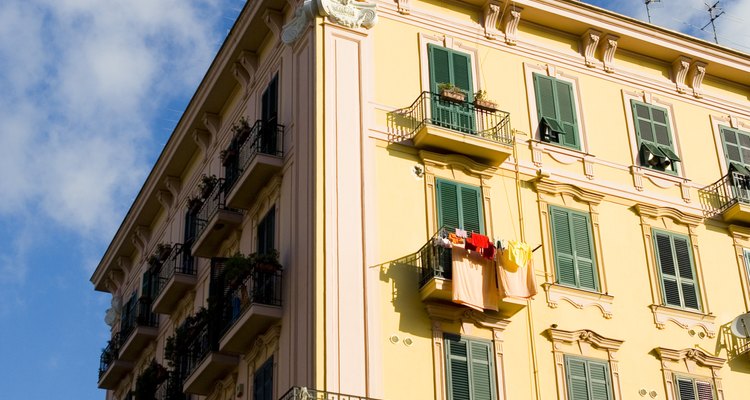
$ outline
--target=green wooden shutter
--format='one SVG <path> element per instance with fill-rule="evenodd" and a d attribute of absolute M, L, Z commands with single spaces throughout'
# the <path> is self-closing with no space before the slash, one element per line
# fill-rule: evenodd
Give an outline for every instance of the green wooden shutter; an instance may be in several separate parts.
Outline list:
<path fill-rule="evenodd" d="M 578 276 L 578 286 L 586 289 L 597 290 L 598 286 L 597 277 L 597 273 L 595 266 L 593 244 L 589 218 L 587 214 L 570 212 L 572 235 L 574 244 L 576 269 Z"/>
<path fill-rule="evenodd" d="M 273 357 L 271 357 L 259 368 L 255 372 L 253 379 L 253 400 L 273 400 Z"/>
<path fill-rule="evenodd" d="M 750 282 L 750 250 L 746 249 L 744 249 L 744 254 L 745 264 L 747 276 L 748 281 Z"/>
<path fill-rule="evenodd" d="M 610 400 L 610 388 L 608 368 L 607 364 L 593 361 L 587 361 L 587 366 L 589 370 L 589 384 L 591 395 L 591 400 Z"/>
<path fill-rule="evenodd" d="M 676 381 L 676 385 L 678 390 L 678 400 L 697 400 L 695 388 L 691 379 L 678 378 Z"/>
<path fill-rule="evenodd" d="M 446 335 L 445 340 L 446 353 L 447 359 L 446 368 L 448 391 L 448 400 L 471 400 L 471 389 L 469 373 L 469 352 L 468 343 L 456 336 Z"/>
<path fill-rule="evenodd" d="M 460 197 L 461 205 L 462 228 L 469 232 L 484 233 L 483 226 L 483 220 L 481 198 L 481 194 L 479 188 L 466 186 L 460 186 L 461 199 Z"/>
<path fill-rule="evenodd" d="M 575 258 L 568 211 L 556 208 L 550 208 L 550 215 L 551 219 L 553 248 L 556 270 L 557 282 L 564 285 L 575 286 L 577 285 L 575 262 Z"/>
<path fill-rule="evenodd" d="M 682 236 L 664 232 L 654 231 L 654 243 L 661 279 L 665 305 L 701 310 L 700 298 L 697 281 L 693 265 L 689 238 Z"/>
<path fill-rule="evenodd" d="M 445 101 L 432 100 L 432 115 L 433 123 L 467 133 L 475 134 L 475 119 L 474 110 L 469 105 L 473 97 L 473 79 L 471 71 L 471 55 L 464 53 L 458 52 L 442 47 L 429 44 L 428 49 L 430 64 L 430 92 L 438 93 L 438 84 L 443 83 L 450 83 L 463 90 L 467 95 L 467 103 L 461 104 Z"/>
<path fill-rule="evenodd" d="M 656 252 L 656 256 L 660 271 L 664 298 L 664 303 L 671 306 L 682 307 L 682 303 L 674 258 L 672 252 L 671 239 L 670 235 L 662 233 L 655 233 L 654 237 Z"/>
<path fill-rule="evenodd" d="M 712 384 L 708 382 L 696 381 L 696 385 L 698 397 L 698 400 L 714 400 L 714 393 L 713 389 Z"/>
<path fill-rule="evenodd" d="M 684 307 L 698 310 L 700 309 L 698 288 L 693 268 L 689 239 L 683 237 L 673 236 L 673 241 L 678 269 L 680 283 L 680 287 L 683 298 Z"/>
<path fill-rule="evenodd" d="M 482 200 L 481 195 L 481 188 L 438 179 L 436 180 L 437 190 L 438 222 L 441 227 L 446 227 L 450 229 L 460 228 L 471 232 L 484 233 Z"/>
<path fill-rule="evenodd" d="M 460 228 L 458 192 L 458 187 L 456 183 L 440 180 L 436 180 L 437 186 L 438 222 L 441 227 L 446 227 L 450 229 Z"/>
<path fill-rule="evenodd" d="M 569 400 L 591 400 L 587 379 L 586 364 L 584 360 L 566 357 L 566 375 L 568 388 Z"/>
<path fill-rule="evenodd" d="M 664 108 L 648 104 L 631 99 L 631 105 L 638 142 L 639 152 L 642 152 L 644 145 L 654 154 L 667 157 L 673 162 L 669 168 L 669 172 L 674 172 L 677 170 L 673 163 L 680 161 L 675 151 L 672 137 L 668 111 Z M 664 169 L 657 166 L 652 166 L 648 164 L 644 153 L 640 153 L 640 160 L 641 164 L 647 167 L 657 169 Z"/>
<path fill-rule="evenodd" d="M 578 131 L 573 88 L 572 84 L 568 82 L 556 79 L 555 82 L 556 96 L 555 96 L 558 109 L 559 118 L 557 122 L 561 125 L 565 132 L 561 139 L 561 144 L 576 149 L 580 149 L 578 135 Z"/>
<path fill-rule="evenodd" d="M 492 347 L 491 343 L 482 341 L 469 341 L 470 347 L 471 364 L 470 364 L 472 391 L 472 400 L 492 400 L 494 397 L 494 372 L 492 354 Z"/>
<path fill-rule="evenodd" d="M 275 238 L 275 205 L 265 215 L 258 225 L 257 232 L 257 252 L 261 254 L 266 254 L 275 249 L 274 236 Z"/>
<path fill-rule="evenodd" d="M 438 85 L 441 83 L 452 83 L 450 61 L 450 54 L 448 49 L 430 44 L 428 48 L 430 64 L 430 80 L 431 90 L 434 94 L 438 92 Z"/>
<path fill-rule="evenodd" d="M 745 167 L 750 167 L 750 133 L 724 126 L 719 126 L 724 148 L 724 153 L 727 164 L 737 163 Z"/>
<path fill-rule="evenodd" d="M 553 78 L 541 74 L 533 73 L 537 109 L 538 119 L 547 118 L 558 121 L 557 109 L 555 105 L 555 99 L 554 88 L 555 84 Z"/>

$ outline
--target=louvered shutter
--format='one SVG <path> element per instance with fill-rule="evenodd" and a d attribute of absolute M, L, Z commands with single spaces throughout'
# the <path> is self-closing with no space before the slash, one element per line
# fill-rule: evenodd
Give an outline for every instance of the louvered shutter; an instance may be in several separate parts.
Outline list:
<path fill-rule="evenodd" d="M 262 96 L 262 107 L 261 111 L 262 125 L 259 151 L 266 154 L 277 154 L 277 147 L 276 126 L 278 118 L 278 76 L 276 75 L 269 83 Z"/>
<path fill-rule="evenodd" d="M 256 371 L 253 378 L 253 400 L 272 400 L 273 396 L 273 358 L 271 357 L 259 368 Z"/>
<path fill-rule="evenodd" d="M 714 400 L 714 393 L 713 389 L 712 384 L 708 382 L 696 381 L 696 385 L 698 397 L 696 398 L 699 400 Z"/>
<path fill-rule="evenodd" d="M 692 379 L 686 379 L 678 378 L 676 382 L 677 387 L 678 391 L 678 396 L 679 400 L 697 400 L 696 396 L 696 392 L 693 383 Z"/>
<path fill-rule="evenodd" d="M 656 256 L 660 270 L 665 304 L 671 306 L 682 307 L 682 303 L 675 262 L 672 252 L 671 239 L 670 235 L 662 233 L 655 233 L 654 237 L 656 252 Z"/>
<path fill-rule="evenodd" d="M 575 262 L 578 278 L 578 286 L 585 289 L 597 290 L 598 286 L 594 257 L 593 244 L 589 218 L 586 214 L 572 212 L 570 213 L 572 236 L 575 254 Z"/>
<path fill-rule="evenodd" d="M 479 188 L 465 186 L 461 185 L 460 190 L 461 196 L 460 201 L 461 207 L 461 227 L 468 232 L 476 232 L 482 234 L 484 233 L 483 226 L 483 220 L 481 198 L 481 194 Z"/>
<path fill-rule="evenodd" d="M 454 105 L 455 112 L 454 117 L 457 119 L 454 122 L 459 130 L 468 133 L 473 133 L 475 121 L 474 110 L 467 104 L 473 101 L 473 90 L 470 55 L 457 52 L 451 52 L 452 66 L 453 84 L 464 91 L 467 95 L 467 103 Z"/>
<path fill-rule="evenodd" d="M 608 368 L 607 364 L 593 361 L 587 361 L 589 384 L 591 396 L 591 400 L 610 400 L 610 389 Z"/>
<path fill-rule="evenodd" d="M 559 117 L 558 122 L 565 132 L 560 141 L 563 145 L 574 148 L 579 149 L 578 131 L 573 88 L 572 84 L 568 82 L 555 79 L 555 99 L 557 103 Z"/>
<path fill-rule="evenodd" d="M 574 250 L 569 219 L 569 211 L 556 208 L 551 208 L 550 210 L 554 256 L 558 283 L 573 286 L 577 285 Z"/>
<path fill-rule="evenodd" d="M 747 275 L 748 280 L 750 280 L 750 250 L 745 249 L 744 252 L 745 265 L 746 269 Z"/>
<path fill-rule="evenodd" d="M 492 400 L 494 397 L 494 381 L 492 353 L 491 345 L 489 342 L 473 341 L 469 341 L 470 347 L 471 365 L 472 400 Z"/>
<path fill-rule="evenodd" d="M 455 336 L 450 335 L 446 335 L 445 340 L 447 359 L 447 373 L 448 395 L 448 400 L 471 400 L 471 395 L 469 371 L 469 352 L 468 343 Z"/>
<path fill-rule="evenodd" d="M 454 229 L 460 227 L 458 185 L 455 183 L 441 180 L 437 180 L 437 187 L 438 222 L 441 227 L 445 227 L 449 229 Z"/>
<path fill-rule="evenodd" d="M 554 89 L 555 83 L 553 78 L 536 73 L 533 74 L 536 100 L 538 118 L 548 118 L 554 120 L 558 120 L 558 115 L 555 103 L 556 102 L 555 98 Z"/>
<path fill-rule="evenodd" d="M 259 224 L 257 230 L 258 241 L 257 248 L 257 252 L 260 254 L 266 254 L 271 252 L 275 247 L 274 239 L 275 235 L 275 205 L 266 214 Z"/>
<path fill-rule="evenodd" d="M 639 102 L 631 101 L 631 105 L 635 121 L 636 132 L 641 140 L 656 143 L 653 128 L 651 121 L 651 115 L 649 106 Z"/>
<path fill-rule="evenodd" d="M 450 52 L 445 48 L 428 44 L 428 48 L 430 63 L 430 92 L 439 94 L 438 85 L 442 83 L 452 83 L 450 60 Z M 432 114 L 432 122 L 436 124 L 450 128 L 452 125 L 453 114 L 452 109 L 452 103 L 433 99 L 431 108 Z"/>
<path fill-rule="evenodd" d="M 568 387 L 569 400 L 591 400 L 587 380 L 586 361 L 573 358 L 566 358 L 566 375 Z"/>
<path fill-rule="evenodd" d="M 678 269 L 681 293 L 683 298 L 683 303 L 684 307 L 699 310 L 700 308 L 699 295 L 693 268 L 690 252 L 690 246 L 689 242 L 686 238 L 674 236 L 673 241 Z"/>

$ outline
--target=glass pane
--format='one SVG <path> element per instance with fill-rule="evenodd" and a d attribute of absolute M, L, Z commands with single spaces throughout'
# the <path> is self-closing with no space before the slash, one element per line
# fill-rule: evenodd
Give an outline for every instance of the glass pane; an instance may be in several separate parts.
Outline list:
<path fill-rule="evenodd" d="M 649 121 L 639 120 L 638 122 L 640 135 L 642 140 L 653 141 L 654 141 L 654 137 L 651 124 Z"/>
<path fill-rule="evenodd" d="M 661 145 L 664 145 L 669 146 L 670 142 L 669 133 L 666 126 L 660 125 L 654 125 L 655 132 L 656 138 L 656 142 Z"/>

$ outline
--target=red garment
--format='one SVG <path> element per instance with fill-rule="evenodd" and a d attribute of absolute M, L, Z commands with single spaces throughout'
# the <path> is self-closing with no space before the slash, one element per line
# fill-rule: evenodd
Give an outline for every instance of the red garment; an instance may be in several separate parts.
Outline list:
<path fill-rule="evenodd" d="M 496 254 L 496 249 L 495 247 L 491 242 L 488 247 L 482 251 L 482 256 L 487 259 L 489 260 L 493 260 L 494 259 Z"/>
<path fill-rule="evenodd" d="M 467 243 L 471 244 L 478 250 L 482 250 L 488 248 L 490 244 L 489 238 L 487 236 L 472 232 L 471 238 L 466 239 Z"/>

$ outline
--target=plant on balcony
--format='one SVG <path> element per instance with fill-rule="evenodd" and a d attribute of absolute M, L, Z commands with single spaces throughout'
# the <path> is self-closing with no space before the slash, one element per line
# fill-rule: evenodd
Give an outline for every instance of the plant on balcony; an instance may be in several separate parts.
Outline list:
<path fill-rule="evenodd" d="M 442 83 L 439 83 L 437 87 L 440 95 L 441 99 L 454 102 L 464 102 L 466 99 L 466 92 L 452 83 L 446 82 Z"/>
<path fill-rule="evenodd" d="M 238 252 L 226 260 L 224 264 L 224 278 L 227 285 L 232 288 L 238 287 L 251 272 L 255 265 L 253 255 L 247 256 Z"/>
<path fill-rule="evenodd" d="M 204 200 L 199 196 L 192 196 L 188 198 L 187 203 L 187 207 L 190 212 L 194 214 L 198 212 L 203 204 Z"/>
<path fill-rule="evenodd" d="M 238 148 L 245 142 L 252 132 L 252 128 L 246 119 L 243 117 L 232 127 L 232 131 L 234 135 L 233 144 L 236 144 Z"/>
<path fill-rule="evenodd" d="M 163 264 L 167 259 L 171 253 L 172 249 L 172 245 L 164 243 L 159 243 L 156 248 L 153 254 L 149 257 L 148 262 L 150 266 L 157 268 Z"/>
<path fill-rule="evenodd" d="M 155 400 L 155 393 L 160 384 L 164 382 L 168 377 L 168 373 L 165 368 L 154 360 L 152 360 L 148 367 L 139 375 L 136 381 L 136 386 L 134 396 L 134 400 Z"/>
<path fill-rule="evenodd" d="M 478 90 L 474 95 L 474 104 L 476 108 L 487 111 L 497 111 L 497 104 L 495 101 L 491 100 L 487 97 L 487 92 L 484 90 Z"/>
<path fill-rule="evenodd" d="M 200 182 L 198 186 L 199 193 L 202 200 L 206 200 L 210 195 L 220 180 L 214 175 L 207 175 L 203 174 Z"/>
<path fill-rule="evenodd" d="M 187 317 L 183 323 L 175 329 L 175 333 L 166 340 L 164 354 L 165 359 L 169 368 L 173 371 L 177 370 L 182 358 L 187 356 L 189 347 L 193 340 L 209 322 L 209 315 L 208 310 L 204 307 L 199 310 L 196 314 Z"/>
<path fill-rule="evenodd" d="M 237 157 L 237 151 L 235 148 L 234 140 L 229 148 L 225 149 L 220 152 L 220 159 L 222 163 L 222 165 L 226 167 L 227 166 Z"/>
<path fill-rule="evenodd" d="M 281 269 L 281 265 L 279 262 L 279 252 L 274 249 L 264 253 L 255 253 L 251 255 L 253 263 L 254 268 L 260 271 L 269 272 L 273 272 L 277 271 Z"/>

